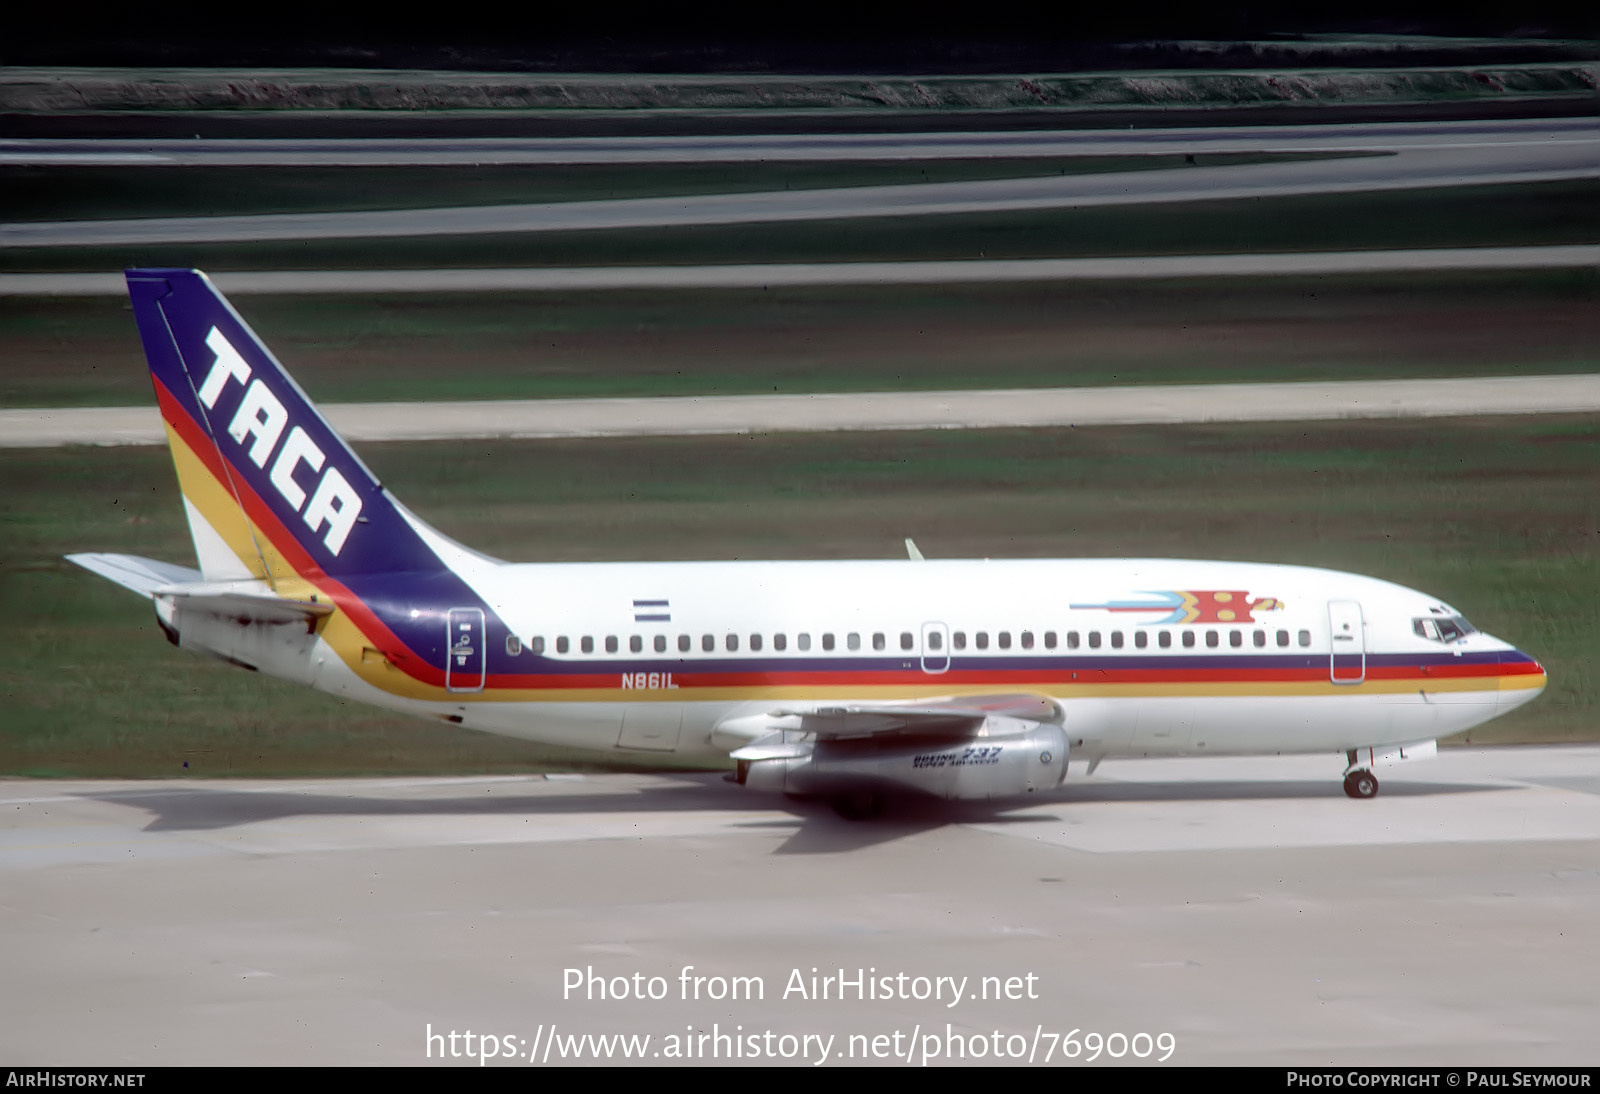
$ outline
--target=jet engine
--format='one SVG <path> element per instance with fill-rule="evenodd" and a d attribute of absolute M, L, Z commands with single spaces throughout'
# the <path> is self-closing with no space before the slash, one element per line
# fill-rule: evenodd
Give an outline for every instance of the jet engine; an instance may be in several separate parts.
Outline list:
<path fill-rule="evenodd" d="M 792 731 L 774 731 L 733 752 L 737 782 L 748 787 L 792 794 L 864 801 L 890 794 L 924 795 L 949 800 L 985 800 L 1015 797 L 1058 786 L 1066 775 L 1068 740 L 1061 726 L 990 714 L 974 731 L 962 734 L 902 732 L 855 737 L 826 737 Z"/>

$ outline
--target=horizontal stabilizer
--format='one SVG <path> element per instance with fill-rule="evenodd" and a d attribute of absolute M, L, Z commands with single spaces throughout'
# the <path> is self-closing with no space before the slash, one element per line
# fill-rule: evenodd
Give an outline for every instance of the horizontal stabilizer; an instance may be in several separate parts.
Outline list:
<path fill-rule="evenodd" d="M 75 554 L 66 556 L 68 560 L 135 592 L 190 612 L 200 612 L 241 622 L 283 623 L 309 622 L 334 612 L 332 603 L 281 598 L 268 592 L 256 582 L 205 582 L 198 570 L 136 556 L 115 554 Z"/>
<path fill-rule="evenodd" d="M 201 582 L 203 577 L 200 571 L 177 565 L 131 555 L 96 553 L 80 553 L 64 556 L 70 561 L 137 593 L 151 598 L 157 588 Z"/>

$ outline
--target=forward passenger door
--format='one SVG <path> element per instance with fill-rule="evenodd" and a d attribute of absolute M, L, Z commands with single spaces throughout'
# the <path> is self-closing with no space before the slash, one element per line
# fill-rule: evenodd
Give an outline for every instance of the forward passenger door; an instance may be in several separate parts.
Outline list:
<path fill-rule="evenodd" d="M 1355 601 L 1330 601 L 1328 605 L 1331 637 L 1330 678 L 1334 684 L 1358 684 L 1364 681 L 1365 663 L 1364 621 L 1360 604 Z"/>

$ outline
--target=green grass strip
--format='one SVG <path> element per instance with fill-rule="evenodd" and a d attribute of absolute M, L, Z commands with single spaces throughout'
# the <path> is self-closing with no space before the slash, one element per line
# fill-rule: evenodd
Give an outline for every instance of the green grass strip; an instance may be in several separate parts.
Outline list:
<path fill-rule="evenodd" d="M 1590 417 L 784 437 L 364 446 L 361 453 L 399 496 L 449 535 L 510 560 L 899 557 L 907 534 L 931 557 L 1199 557 L 1319 565 L 1374 575 L 1434 593 L 1547 664 L 1552 684 L 1536 702 L 1471 734 L 1474 742 L 1578 741 L 1600 739 L 1600 687 L 1592 652 L 1600 646 L 1600 418 Z M 60 559 L 71 550 L 121 551 L 183 561 L 191 552 L 166 453 L 83 449 L 10 453 L 0 469 L 0 689 L 0 772 L 62 775 L 299 774 L 526 771 L 571 766 L 571 755 L 375 712 L 174 650 L 161 637 L 147 604 Z"/>

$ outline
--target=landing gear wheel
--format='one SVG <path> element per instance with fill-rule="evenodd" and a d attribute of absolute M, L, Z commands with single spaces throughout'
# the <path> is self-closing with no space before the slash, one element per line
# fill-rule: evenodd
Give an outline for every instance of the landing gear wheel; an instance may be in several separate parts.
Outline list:
<path fill-rule="evenodd" d="M 1344 781 L 1344 789 L 1346 794 L 1352 798 L 1359 799 L 1370 799 L 1378 794 L 1379 784 L 1375 777 L 1370 771 L 1358 770 L 1346 774 Z"/>
<path fill-rule="evenodd" d="M 866 820 L 874 818 L 882 812 L 885 803 L 883 795 L 865 793 L 835 796 L 831 803 L 834 810 L 839 816 L 847 820 Z"/>

